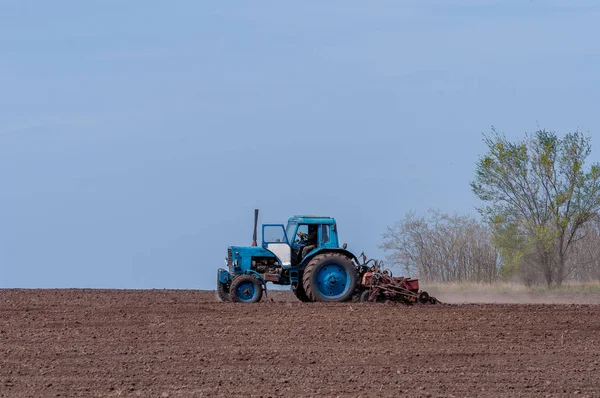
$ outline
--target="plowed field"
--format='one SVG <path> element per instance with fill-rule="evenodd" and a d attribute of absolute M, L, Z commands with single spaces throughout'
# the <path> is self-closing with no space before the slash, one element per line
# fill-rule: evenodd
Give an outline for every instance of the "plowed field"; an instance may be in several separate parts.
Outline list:
<path fill-rule="evenodd" d="M 499 396 L 600 396 L 600 305 L 531 304 L 471 304 L 428 306 L 406 306 L 398 304 L 364 303 L 323 304 L 286 301 L 276 294 L 258 304 L 215 303 L 214 292 L 186 291 L 44 290 L 0 290 L 0 397 L 101 397 L 134 396 L 148 397 L 253 396 L 375 397 L 380 396 L 464 397 Z"/>

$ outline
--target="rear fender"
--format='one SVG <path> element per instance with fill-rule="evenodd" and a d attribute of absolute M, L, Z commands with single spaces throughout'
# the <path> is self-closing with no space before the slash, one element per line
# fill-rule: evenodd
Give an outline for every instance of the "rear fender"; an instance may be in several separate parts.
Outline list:
<path fill-rule="evenodd" d="M 338 253 L 343 255 L 349 258 L 355 260 L 356 264 L 360 264 L 357 258 L 352 252 L 342 248 L 318 248 L 308 253 L 307 255 L 299 265 L 299 268 L 302 269 L 311 261 L 311 259 L 318 255 L 328 253 Z"/>

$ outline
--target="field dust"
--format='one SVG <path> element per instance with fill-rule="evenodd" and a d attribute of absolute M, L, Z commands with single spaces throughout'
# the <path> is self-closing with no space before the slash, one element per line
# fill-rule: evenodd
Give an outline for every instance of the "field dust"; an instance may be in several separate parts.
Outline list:
<path fill-rule="evenodd" d="M 472 292 L 468 291 L 462 292 L 446 292 L 430 289 L 427 291 L 445 303 L 454 304 L 467 304 L 471 303 L 488 304 L 600 304 L 600 293 L 560 292 L 539 292 L 534 293 L 512 292 L 503 293 L 485 292 Z"/>
<path fill-rule="evenodd" d="M 584 304 L 456 304 L 413 306 L 385 303 L 299 303 L 286 292 L 269 292 L 268 298 L 257 304 L 216 303 L 214 292 L 153 290 L 0 290 L 0 397 L 273 397 L 277 396 L 320 397 L 441 397 L 600 396 L 600 306 Z M 454 298 L 440 294 L 440 300 L 450 302 Z"/>
<path fill-rule="evenodd" d="M 530 293 L 524 292 L 498 292 L 466 291 L 457 292 L 455 291 L 446 291 L 425 286 L 424 289 L 430 294 L 446 304 L 600 304 L 600 293 L 596 292 L 534 292 Z M 282 302 L 296 302 L 298 301 L 290 290 L 269 290 L 268 295 L 268 301 Z"/>

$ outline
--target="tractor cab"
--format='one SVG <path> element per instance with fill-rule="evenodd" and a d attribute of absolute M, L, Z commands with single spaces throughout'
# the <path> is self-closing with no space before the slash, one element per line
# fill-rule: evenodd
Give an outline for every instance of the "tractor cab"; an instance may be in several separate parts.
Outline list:
<path fill-rule="evenodd" d="M 264 224 L 262 228 L 262 247 L 270 251 L 278 257 L 281 261 L 282 267 L 287 268 L 299 265 L 306 257 L 314 251 L 324 248 L 338 248 L 338 240 L 335 219 L 328 217 L 306 216 L 294 216 L 289 219 L 286 227 L 282 224 Z"/>

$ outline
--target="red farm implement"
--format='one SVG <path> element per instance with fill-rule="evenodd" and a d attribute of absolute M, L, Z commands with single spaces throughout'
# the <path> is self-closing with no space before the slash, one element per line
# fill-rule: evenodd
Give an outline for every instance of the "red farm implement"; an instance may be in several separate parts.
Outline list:
<path fill-rule="evenodd" d="M 359 292 L 359 300 L 365 302 L 383 302 L 387 301 L 398 302 L 409 304 L 436 304 L 440 302 L 434 297 L 430 296 L 427 292 L 419 290 L 419 283 L 418 279 L 407 278 L 403 277 L 393 277 L 391 271 L 383 268 L 383 262 L 375 260 L 366 260 L 366 256 L 362 253 L 364 264 L 361 266 Z"/>

